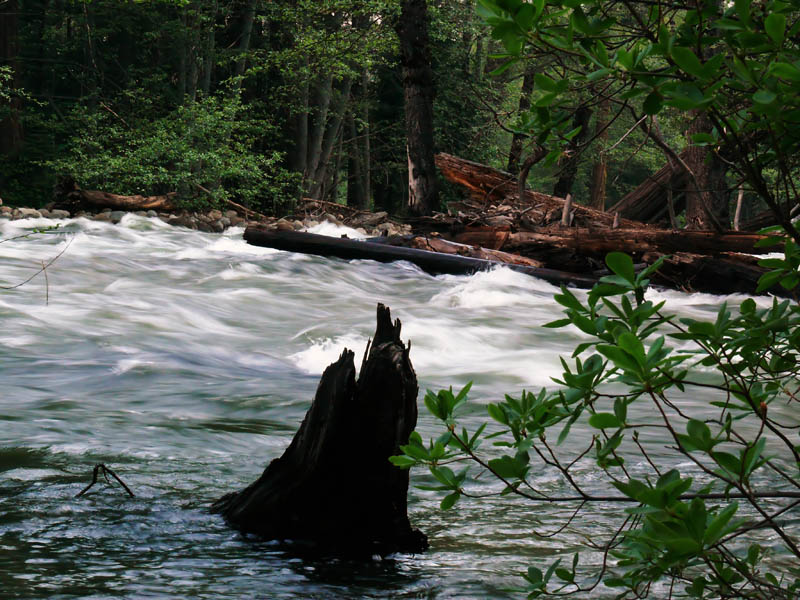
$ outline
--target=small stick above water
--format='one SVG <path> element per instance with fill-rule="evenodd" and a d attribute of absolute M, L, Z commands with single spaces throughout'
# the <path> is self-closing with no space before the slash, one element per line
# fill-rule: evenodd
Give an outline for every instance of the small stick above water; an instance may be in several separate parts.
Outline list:
<path fill-rule="evenodd" d="M 109 474 L 121 484 L 130 497 L 134 497 L 133 493 L 127 485 L 117 476 L 115 472 L 102 463 L 95 465 L 93 471 L 92 482 L 76 495 L 76 498 L 83 495 L 96 484 L 98 478 L 98 474 L 102 473 L 107 483 L 110 485 L 111 483 L 108 477 Z"/>

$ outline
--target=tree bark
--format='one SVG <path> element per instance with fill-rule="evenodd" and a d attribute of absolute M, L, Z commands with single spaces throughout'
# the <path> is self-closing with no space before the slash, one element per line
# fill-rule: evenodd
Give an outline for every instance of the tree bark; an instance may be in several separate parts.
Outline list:
<path fill-rule="evenodd" d="M 445 178 L 451 182 L 463 187 L 476 200 L 483 203 L 494 202 L 504 202 L 518 198 L 518 182 L 514 176 L 506 172 L 444 153 L 438 153 L 436 157 L 436 164 Z M 573 225 L 577 227 L 611 227 L 614 218 L 612 214 L 579 205 L 574 205 L 575 217 Z M 557 211 L 559 219 L 565 199 L 526 189 L 523 201 L 541 212 Z M 642 223 L 628 219 L 620 219 L 619 225 L 624 228 L 645 227 Z"/>
<path fill-rule="evenodd" d="M 387 263 L 398 261 L 408 261 L 431 274 L 470 274 L 495 268 L 498 263 L 496 259 L 484 259 L 406 247 L 398 247 L 383 243 L 377 243 L 298 232 L 282 232 L 253 227 L 245 229 L 244 240 L 253 245 L 328 257 L 335 257 L 349 260 L 356 259 L 364 259 Z M 509 268 L 557 284 L 563 284 L 586 288 L 591 287 L 597 280 L 593 277 L 551 269 L 534 267 L 524 264 L 524 258 L 517 264 L 505 264 Z"/>
<path fill-rule="evenodd" d="M 521 114 L 528 111 L 531 105 L 530 98 L 534 85 L 535 70 L 533 65 L 529 63 L 524 72 L 517 111 Z M 508 172 L 515 174 L 519 173 L 523 150 L 523 146 L 526 135 L 519 133 L 514 133 L 512 137 L 507 165 Z"/>
<path fill-rule="evenodd" d="M 433 120 L 433 100 L 434 92 L 429 48 L 427 4 L 425 0 L 403 0 L 400 17 L 396 25 L 400 46 L 400 62 L 402 66 L 404 95 L 409 185 L 408 209 L 414 215 L 430 214 L 439 207 L 434 157 Z"/>
<path fill-rule="evenodd" d="M 694 146 L 690 136 L 696 133 L 708 133 L 711 129 L 711 124 L 705 113 L 697 112 L 694 120 L 687 131 L 690 147 L 685 151 L 686 157 L 685 162 L 695 176 L 688 178 L 688 186 L 686 194 L 686 228 L 691 230 L 728 229 L 730 225 L 728 198 L 729 194 L 725 180 L 726 165 L 715 153 L 704 146 Z"/>
<path fill-rule="evenodd" d="M 588 137 L 589 129 L 589 124 L 592 114 L 592 110 L 584 105 L 577 108 L 573 120 L 573 128 L 581 127 L 580 132 L 568 143 L 567 150 L 567 155 L 561 165 L 558 179 L 554 185 L 553 194 L 555 196 L 565 198 L 572 193 L 572 189 L 576 178 L 581 156 L 581 147 Z"/>
<path fill-rule="evenodd" d="M 9 0 L 4 3 L 0 3 L 0 64 L 8 64 L 12 70 L 12 88 L 19 88 L 21 84 L 21 76 L 19 56 L 18 21 L 19 6 L 17 0 Z M 24 132 L 20 114 L 22 106 L 22 100 L 18 97 L 13 97 L 10 101 L 10 110 L 8 114 L 0 123 L 0 154 L 15 155 L 21 151 L 24 138 Z"/>
<path fill-rule="evenodd" d="M 612 213 L 617 212 L 624 217 L 646 223 L 656 222 L 664 218 L 668 213 L 668 192 L 672 190 L 673 208 L 677 214 L 683 210 L 685 199 L 684 193 L 688 185 L 689 178 L 686 172 L 678 165 L 667 164 L 651 175 L 636 188 L 627 194 L 618 202 L 607 210 Z M 689 157 L 685 150 L 680 156 L 685 161 Z"/>
<path fill-rule="evenodd" d="M 150 196 L 135 195 L 125 196 L 102 191 L 81 189 L 71 177 L 65 177 L 59 181 L 54 190 L 54 197 L 56 208 L 65 208 L 74 213 L 79 210 L 108 208 L 126 211 L 154 210 L 161 211 L 170 211 L 176 209 L 175 198 L 177 193 L 173 192 L 164 195 Z"/>
<path fill-rule="evenodd" d="M 378 303 L 376 333 L 356 381 L 353 352 L 345 349 L 338 361 L 325 370 L 310 408 L 287 450 L 269 464 L 259 479 L 243 490 L 225 496 L 213 504 L 212 510 L 221 514 L 231 526 L 266 539 L 295 540 L 314 543 L 326 551 L 338 554 L 388 554 L 394 552 L 421 552 L 427 548 L 427 537 L 411 526 L 407 514 L 408 471 L 393 466 L 388 459 L 399 452 L 399 446 L 407 443 L 417 421 L 417 380 L 409 358 L 409 350 L 400 339 L 401 324 L 399 320 L 392 323 L 389 309 Z"/>
<path fill-rule="evenodd" d="M 596 158 L 592 166 L 592 170 L 590 186 L 590 197 L 589 206 L 596 209 L 601 210 L 605 210 L 607 183 L 607 161 L 605 151 L 605 146 L 608 136 L 608 117 L 610 108 L 608 99 L 605 99 L 600 102 L 596 113 L 595 134 L 595 142 L 599 147 L 596 153 Z M 610 212 L 614 212 L 613 208 Z M 628 218 L 636 218 L 632 216 Z"/>
<path fill-rule="evenodd" d="M 491 247 L 527 255 L 542 247 L 556 247 L 573 249 L 582 253 L 604 256 L 607 252 L 616 251 L 631 253 L 657 252 L 664 254 L 683 252 L 708 255 L 713 255 L 725 252 L 736 252 L 752 254 L 764 254 L 772 252 L 772 247 L 757 248 L 753 245 L 766 237 L 760 234 L 731 232 L 721 234 L 711 231 L 680 231 L 649 229 L 628 229 L 598 230 L 582 229 L 569 229 L 511 232 L 486 230 L 462 232 L 452 237 L 458 243 Z M 499 245 L 495 242 L 500 238 L 505 241 Z"/>

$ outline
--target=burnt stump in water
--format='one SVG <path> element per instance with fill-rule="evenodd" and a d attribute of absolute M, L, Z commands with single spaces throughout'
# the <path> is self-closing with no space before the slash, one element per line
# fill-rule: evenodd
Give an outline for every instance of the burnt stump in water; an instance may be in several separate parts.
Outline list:
<path fill-rule="evenodd" d="M 324 371 L 312 403 L 299 429 L 283 455 L 270 463 L 258 480 L 239 492 L 228 494 L 214 503 L 212 510 L 221 514 L 232 527 L 265 539 L 311 542 L 324 550 L 342 554 L 363 553 L 421 552 L 427 548 L 427 536 L 411 527 L 407 514 L 408 470 L 399 469 L 389 462 L 389 457 L 399 453 L 399 446 L 406 444 L 417 420 L 417 379 L 409 358 L 409 350 L 400 339 L 401 321 L 392 322 L 389 308 L 378 303 L 376 332 L 356 381 L 353 352 L 345 349 L 339 359 Z"/>

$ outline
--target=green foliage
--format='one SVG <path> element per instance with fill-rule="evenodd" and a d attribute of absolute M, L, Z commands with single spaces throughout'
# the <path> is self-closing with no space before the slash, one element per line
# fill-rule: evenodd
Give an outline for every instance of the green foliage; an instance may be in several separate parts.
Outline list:
<path fill-rule="evenodd" d="M 69 152 L 64 156 L 43 163 L 57 173 L 70 173 L 85 188 L 111 190 L 123 194 L 155 194 L 177 191 L 181 202 L 192 207 L 218 203 L 226 198 L 275 210 L 294 199 L 296 181 L 279 167 L 281 157 L 278 153 L 264 154 L 253 151 L 256 140 L 268 130 L 268 125 L 250 117 L 236 95 L 222 94 L 214 97 L 179 106 L 165 116 L 151 120 L 144 115 L 154 114 L 154 107 L 147 99 L 129 98 L 138 103 L 129 120 L 105 110 L 100 111 L 77 107 L 70 117 L 70 122 L 81 123 L 77 133 L 68 142 Z"/>
<path fill-rule="evenodd" d="M 572 354 L 573 365 L 564 360 L 558 389 L 509 397 L 486 408 L 497 430 L 486 436 L 482 425 L 473 435 L 458 427 L 458 409 L 466 403 L 469 386 L 460 392 L 426 393 L 426 408 L 444 425 L 444 433 L 426 447 L 417 432 L 392 462 L 403 468 L 425 464 L 441 485 L 429 488 L 446 493 L 441 505 L 444 510 L 463 497 L 486 496 L 484 483 L 479 494 L 471 490 L 484 471 L 499 482 L 495 494 L 514 494 L 533 504 L 574 504 L 573 526 L 580 528 L 580 515 L 589 504 L 622 505 L 618 526 L 601 545 L 592 545 L 608 557 L 595 571 L 579 570 L 577 554 L 570 571 L 553 562 L 545 571 L 533 565 L 524 576 L 529 597 L 584 594 L 602 584 L 627 598 L 657 596 L 660 584 L 695 598 L 742 597 L 794 598 L 800 591 L 800 570 L 790 565 L 800 557 L 798 529 L 776 517 L 796 508 L 800 500 L 800 452 L 792 410 L 796 411 L 800 384 L 800 305 L 776 299 L 763 308 L 750 298 L 734 308 L 723 302 L 713 322 L 679 317 L 664 312 L 664 302 L 654 303 L 646 297 L 648 278 L 658 263 L 638 272 L 629 256 L 612 252 L 605 261 L 613 274 L 603 278 L 589 293 L 579 295 L 564 287 L 555 297 L 566 315 L 546 327 L 576 327 L 588 338 Z M 795 245 L 780 238 L 786 249 L 785 259 L 767 259 L 781 281 L 798 272 L 800 253 Z M 605 476 L 605 492 L 588 491 L 575 466 L 589 456 Z M 757 527 L 771 528 L 774 557 L 758 543 L 745 543 Z M 575 425 L 592 432 L 589 447 L 575 457 L 575 436 L 569 433 Z M 539 476 L 548 471 L 560 478 L 559 490 L 538 488 L 531 474 Z M 696 414 L 686 412 L 682 398 L 706 398 L 707 407 Z M 660 464 L 665 454 L 692 464 L 692 469 L 664 469 Z M 455 473 L 444 464 L 466 460 L 470 466 Z M 491 438 L 501 453 L 486 451 L 482 441 Z"/>
<path fill-rule="evenodd" d="M 533 107 L 521 123 L 549 152 L 546 163 L 555 164 L 569 140 L 577 91 L 586 89 L 603 91 L 639 119 L 676 111 L 705 111 L 714 127 L 696 137 L 694 143 L 724 148 L 730 165 L 770 208 L 776 209 L 780 201 L 796 202 L 796 174 L 800 165 L 800 47 L 797 43 L 798 0 L 770 0 L 764 3 L 743 2 L 688 5 L 678 3 L 642 4 L 605 1 L 544 0 L 530 3 L 513 0 L 479 0 L 479 11 L 493 31 L 492 35 L 504 44 L 507 64 L 515 64 L 530 55 L 556 57 L 559 67 L 537 77 Z M 772 168 L 778 176 L 773 179 L 766 174 Z"/>

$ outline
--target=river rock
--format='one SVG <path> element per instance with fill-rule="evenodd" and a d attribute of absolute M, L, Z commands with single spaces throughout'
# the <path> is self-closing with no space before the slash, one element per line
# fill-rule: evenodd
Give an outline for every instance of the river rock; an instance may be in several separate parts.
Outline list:
<path fill-rule="evenodd" d="M 169 224 L 175 226 L 180 226 L 192 229 L 198 229 L 198 221 L 189 215 L 183 215 L 177 216 L 173 215 L 168 221 Z"/>
<path fill-rule="evenodd" d="M 275 230 L 280 231 L 294 231 L 294 227 L 292 223 L 284 220 L 279 220 L 273 226 Z"/>
<path fill-rule="evenodd" d="M 228 217 L 229 219 L 229 225 L 233 227 L 233 226 L 237 226 L 243 223 L 245 220 L 237 215 L 237 216 Z"/>
<path fill-rule="evenodd" d="M 10 207 L 6 206 L 0 206 L 0 214 L 11 215 L 13 211 L 14 210 Z"/>
<path fill-rule="evenodd" d="M 42 216 L 41 212 L 35 209 L 31 208 L 19 208 L 19 214 L 24 218 L 41 218 Z"/>
<path fill-rule="evenodd" d="M 369 213 L 355 216 L 351 221 L 354 226 L 358 226 L 369 227 L 374 226 L 384 221 L 388 218 L 388 213 L 384 211 L 373 213 Z"/>
<path fill-rule="evenodd" d="M 124 211 L 112 211 L 109 216 L 112 223 L 116 224 L 119 223 L 126 214 L 126 212 Z"/>
<path fill-rule="evenodd" d="M 207 213 L 210 221 L 217 221 L 222 218 L 223 215 L 221 211 L 216 209 L 212 209 Z"/>
<path fill-rule="evenodd" d="M 50 211 L 45 208 L 42 208 L 38 209 L 40 213 L 43 218 L 51 218 L 51 214 Z"/>
<path fill-rule="evenodd" d="M 106 222 L 110 222 L 111 220 L 111 215 L 110 211 L 108 212 L 102 212 L 95 215 L 94 214 L 93 220 L 98 221 Z"/>
<path fill-rule="evenodd" d="M 71 217 L 70 212 L 66 210 L 56 209 L 52 209 L 50 212 L 50 217 L 54 219 L 67 219 Z"/>
<path fill-rule="evenodd" d="M 336 225 L 341 225 L 341 223 L 339 219 L 335 216 L 329 213 L 324 213 L 322 216 L 322 220 L 325 221 L 332 223 Z"/>
<path fill-rule="evenodd" d="M 228 218 L 228 219 L 232 219 L 235 217 L 239 217 L 238 212 L 234 210 L 229 210 L 225 211 L 224 216 Z"/>
<path fill-rule="evenodd" d="M 149 218 L 153 218 L 158 217 L 158 213 L 156 211 L 152 210 L 148 210 L 147 212 L 146 210 L 146 216 Z"/>

